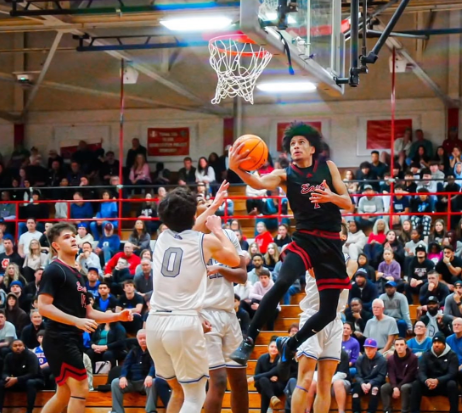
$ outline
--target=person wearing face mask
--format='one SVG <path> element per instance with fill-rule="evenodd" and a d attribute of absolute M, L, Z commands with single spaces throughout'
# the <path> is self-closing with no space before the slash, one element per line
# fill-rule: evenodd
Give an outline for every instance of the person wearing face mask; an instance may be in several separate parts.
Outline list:
<path fill-rule="evenodd" d="M 429 397 L 440 395 L 447 397 L 450 405 L 449 413 L 454 413 L 458 412 L 459 397 L 456 379 L 459 365 L 457 356 L 446 343 L 446 340 L 443 334 L 437 333 L 433 338 L 433 342 L 431 350 L 425 352 L 419 362 L 419 370 L 417 380 L 413 383 L 411 393 L 411 413 L 420 413 L 422 395 Z"/>
<path fill-rule="evenodd" d="M 410 350 L 419 358 L 421 357 L 424 352 L 431 349 L 432 345 L 432 339 L 427 336 L 427 329 L 425 324 L 421 321 L 417 321 L 414 325 L 414 332 L 415 336 L 407 341 L 407 345 Z"/>
<path fill-rule="evenodd" d="M 429 337 L 433 338 L 438 332 L 442 333 L 446 337 L 452 334 L 452 320 L 449 316 L 445 316 L 441 310 L 440 312 L 440 306 L 437 298 L 433 296 L 428 298 L 426 307 L 427 309 L 427 313 L 420 317 L 420 322 L 421 321 L 426 325 Z"/>

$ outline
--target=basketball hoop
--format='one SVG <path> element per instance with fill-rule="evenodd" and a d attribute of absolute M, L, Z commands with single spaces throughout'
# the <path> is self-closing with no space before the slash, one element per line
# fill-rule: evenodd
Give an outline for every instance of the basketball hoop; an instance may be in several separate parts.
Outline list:
<path fill-rule="evenodd" d="M 217 74 L 218 80 L 215 97 L 210 101 L 214 104 L 220 103 L 221 99 L 239 96 L 253 104 L 253 92 L 258 78 L 268 64 L 272 57 L 272 54 L 243 34 L 235 34 L 216 37 L 210 40 L 209 45 L 210 57 L 209 62 Z"/>

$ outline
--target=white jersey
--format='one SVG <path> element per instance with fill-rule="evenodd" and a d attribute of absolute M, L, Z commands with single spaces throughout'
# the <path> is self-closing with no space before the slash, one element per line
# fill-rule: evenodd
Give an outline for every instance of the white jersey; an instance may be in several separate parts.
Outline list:
<path fill-rule="evenodd" d="M 307 271 L 306 276 L 306 285 L 305 289 L 306 295 L 300 303 L 300 307 L 304 313 L 311 316 L 318 312 L 320 307 L 319 291 L 318 290 L 315 278 L 313 278 Z M 347 305 L 348 301 L 349 294 L 349 290 L 343 289 L 340 295 L 338 304 L 337 309 L 337 318 L 341 317 L 340 313 L 344 311 Z"/>
<path fill-rule="evenodd" d="M 159 237 L 156 243 L 153 254 L 153 292 L 151 300 L 151 314 L 157 311 L 200 311 L 203 306 L 207 284 L 206 269 L 203 250 L 203 241 L 204 233 L 188 230 L 178 233 L 167 229 Z"/>
<path fill-rule="evenodd" d="M 227 280 L 219 273 L 207 277 L 207 288 L 203 308 L 205 309 L 209 308 L 209 309 L 229 311 L 234 311 L 234 287 L 233 283 Z M 225 228 L 225 233 L 233 244 L 239 256 L 243 256 L 245 254 L 242 250 L 238 239 L 233 231 Z M 216 265 L 225 266 L 212 258 L 209 263 L 212 265 Z"/>

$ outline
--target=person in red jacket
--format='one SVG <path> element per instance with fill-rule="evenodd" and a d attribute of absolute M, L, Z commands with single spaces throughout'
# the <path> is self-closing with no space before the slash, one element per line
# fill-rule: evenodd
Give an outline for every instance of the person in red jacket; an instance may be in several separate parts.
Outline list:
<path fill-rule="evenodd" d="M 395 351 L 392 356 L 387 359 L 387 370 L 389 382 L 384 384 L 381 388 L 381 395 L 383 406 L 383 412 L 392 412 L 391 399 L 401 398 L 401 411 L 404 413 L 409 413 L 410 409 L 410 398 L 412 386 L 417 377 L 418 367 L 418 358 L 407 346 L 405 339 L 400 337 L 394 341 Z"/>
<path fill-rule="evenodd" d="M 129 267 L 130 274 L 134 276 L 136 268 L 141 262 L 140 257 L 134 254 L 134 248 L 132 244 L 127 241 L 124 245 L 124 251 L 116 254 L 108 261 L 105 270 L 105 274 L 111 274 L 116 266 L 119 258 L 123 258 L 127 260 Z"/>
<path fill-rule="evenodd" d="M 265 254 L 267 250 L 269 244 L 273 242 L 273 238 L 270 232 L 268 231 L 264 222 L 258 222 L 256 226 L 256 230 L 258 234 L 255 238 L 255 242 L 258 244 L 261 254 Z"/>

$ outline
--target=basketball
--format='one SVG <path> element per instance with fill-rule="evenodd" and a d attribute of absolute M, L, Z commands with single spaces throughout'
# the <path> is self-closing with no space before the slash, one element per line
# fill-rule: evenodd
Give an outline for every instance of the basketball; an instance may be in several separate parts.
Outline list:
<path fill-rule="evenodd" d="M 234 144 L 234 146 L 238 145 L 243 142 L 244 144 L 242 148 L 239 153 L 249 151 L 248 157 L 252 158 L 240 164 L 240 166 L 243 170 L 250 171 L 254 171 L 260 169 L 264 165 L 268 158 L 268 148 L 266 144 L 259 136 L 253 135 L 247 134 L 249 135 L 244 135 L 238 138 Z"/>

